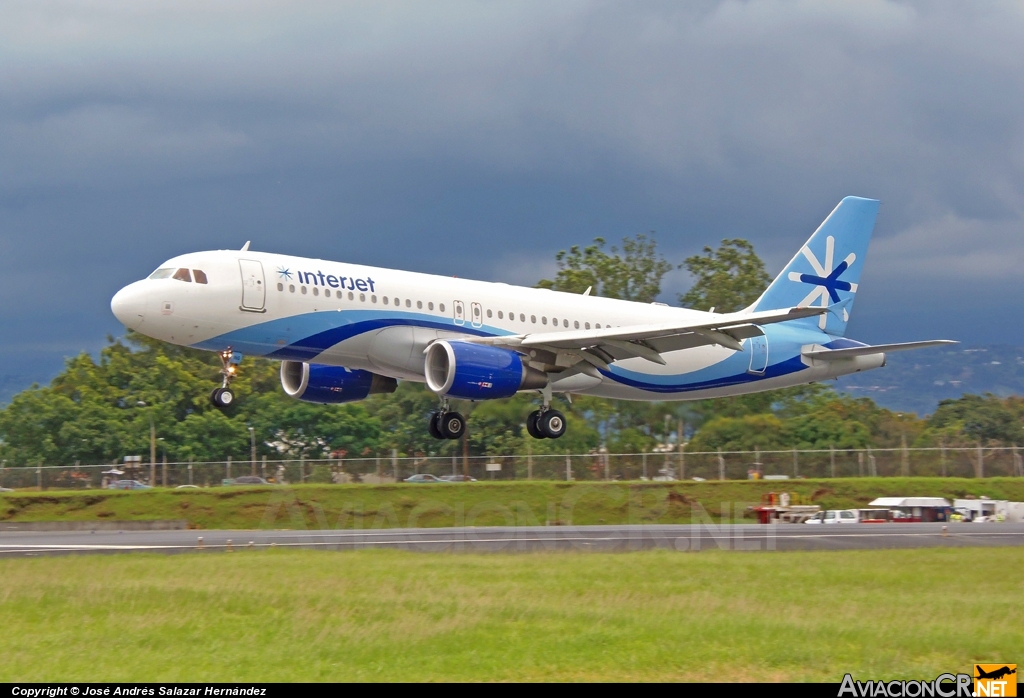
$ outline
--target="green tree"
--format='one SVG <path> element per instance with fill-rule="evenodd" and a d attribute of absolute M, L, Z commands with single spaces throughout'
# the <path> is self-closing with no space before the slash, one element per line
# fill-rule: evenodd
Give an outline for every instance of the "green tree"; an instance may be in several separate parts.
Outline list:
<path fill-rule="evenodd" d="M 602 237 L 595 238 L 593 244 L 582 249 L 578 245 L 556 253 L 556 259 L 559 269 L 554 280 L 545 279 L 538 282 L 537 287 L 573 293 L 582 293 L 592 287 L 592 295 L 651 303 L 660 295 L 661 279 L 673 266 L 656 251 L 656 240 L 641 233 L 631 238 L 624 238 L 621 252 L 613 245 L 608 253 L 604 249 L 606 242 Z"/>
<path fill-rule="evenodd" d="M 947 444 L 956 443 L 996 442 L 1004 444 L 1024 444 L 1024 423 L 1022 419 L 1021 400 L 1015 399 L 1003 400 L 990 393 L 983 396 L 968 394 L 958 399 L 942 400 L 934 413 L 927 421 L 927 430 L 921 437 L 929 442 L 937 441 L 940 436 L 944 438 Z"/>
<path fill-rule="evenodd" d="M 752 243 L 742 239 L 724 239 L 716 251 L 705 245 L 702 253 L 687 258 L 680 267 L 685 269 L 697 280 L 688 292 L 679 296 L 680 305 L 704 310 L 712 308 L 721 313 L 738 311 L 751 305 L 768 286 L 770 279 L 761 260 L 755 252 Z"/>
<path fill-rule="evenodd" d="M 775 450 L 785 448 L 787 444 L 787 436 L 784 423 L 775 414 L 749 414 L 738 417 L 717 417 L 705 423 L 690 442 L 688 450 L 698 452 L 714 451 L 718 450 L 729 451 Z"/>

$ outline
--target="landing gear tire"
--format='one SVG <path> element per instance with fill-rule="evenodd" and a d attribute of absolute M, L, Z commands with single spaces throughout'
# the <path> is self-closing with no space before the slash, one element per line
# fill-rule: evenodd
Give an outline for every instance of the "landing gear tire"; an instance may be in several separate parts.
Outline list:
<path fill-rule="evenodd" d="M 527 431 L 532 438 L 539 439 L 547 438 L 545 435 L 540 429 L 538 425 L 538 421 L 541 415 L 540 410 L 535 410 L 528 415 L 526 422 Z"/>
<path fill-rule="evenodd" d="M 441 414 L 437 421 L 438 430 L 445 438 L 453 440 L 460 438 L 464 433 L 466 428 L 466 424 L 462 415 L 456 412 L 446 412 Z"/>
<path fill-rule="evenodd" d="M 233 391 L 229 388 L 224 387 L 213 390 L 210 397 L 211 403 L 216 407 L 222 409 L 229 407 L 234 401 L 234 396 Z"/>
<path fill-rule="evenodd" d="M 538 429 L 547 438 L 556 439 L 560 437 L 565 433 L 566 427 L 566 423 L 564 415 L 560 412 L 556 410 L 547 410 L 540 415 L 537 419 L 537 425 Z"/>
<path fill-rule="evenodd" d="M 222 382 L 222 386 L 213 390 L 210 396 L 211 403 L 215 407 L 222 410 L 233 404 L 235 397 L 233 392 L 229 387 L 230 383 L 237 374 L 237 364 L 241 359 L 241 355 L 234 352 L 229 346 L 227 349 L 218 353 L 222 363 L 221 373 L 223 377 Z"/>
<path fill-rule="evenodd" d="M 429 417 L 428 426 L 428 430 L 431 436 L 436 439 L 441 440 L 446 438 L 440 430 L 439 425 L 438 427 L 439 418 L 442 413 L 436 412 L 432 412 Z"/>

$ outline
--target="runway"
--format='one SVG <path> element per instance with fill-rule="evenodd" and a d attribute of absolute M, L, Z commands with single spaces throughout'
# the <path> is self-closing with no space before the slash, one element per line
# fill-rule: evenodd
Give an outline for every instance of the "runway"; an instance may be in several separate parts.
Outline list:
<path fill-rule="evenodd" d="M 386 548 L 425 552 L 478 552 L 503 553 L 545 551 L 610 552 L 657 549 L 684 551 L 714 550 L 755 551 L 832 550 L 1024 545 L 1024 524 L 907 524 L 791 525 L 662 525 L 434 528 L 349 530 L 172 530 L 150 531 L 0 531 L 0 557 L 20 556 L 138 552 L 178 553 L 187 552 L 229 552 L 250 549 L 293 548 L 343 551 L 370 548 Z"/>

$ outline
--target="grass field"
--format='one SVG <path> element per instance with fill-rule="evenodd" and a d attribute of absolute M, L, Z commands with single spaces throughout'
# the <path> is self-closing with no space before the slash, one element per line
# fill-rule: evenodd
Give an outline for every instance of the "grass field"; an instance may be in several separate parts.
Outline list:
<path fill-rule="evenodd" d="M 1024 589 L 1024 552 L 1019 548 L 748 554 L 722 552 L 682 553 L 467 555 L 366 551 L 347 553 L 269 550 L 211 554 L 96 556 L 0 559 L 0 618 L 4 619 L 0 681 L 92 680 L 97 681 L 596 680 L 839 680 L 847 670 L 859 678 L 932 678 L 942 671 L 968 671 L 973 661 L 1020 662 L 1024 639 L 1019 603 Z"/>
<path fill-rule="evenodd" d="M 695 513 L 720 520 L 725 503 L 726 519 L 741 518 L 747 505 L 758 502 L 763 493 L 785 490 L 828 509 L 866 506 L 874 497 L 901 495 L 957 497 L 971 495 L 1024 501 L 1024 478 L 852 478 L 777 482 L 749 481 L 654 483 L 576 483 L 533 481 L 432 485 L 306 485 L 276 488 L 223 487 L 193 490 L 21 492 L 0 496 L 0 521 L 184 519 L 194 528 L 373 528 L 407 526 L 591 524 L 648 523 L 691 523 Z M 695 511 L 697 503 L 707 512 Z"/>

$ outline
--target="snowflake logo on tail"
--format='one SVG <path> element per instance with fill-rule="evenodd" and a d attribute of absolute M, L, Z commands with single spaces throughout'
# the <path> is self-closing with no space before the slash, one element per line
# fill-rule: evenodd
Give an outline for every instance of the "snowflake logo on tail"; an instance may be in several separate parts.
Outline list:
<path fill-rule="evenodd" d="M 855 294 L 858 284 L 845 281 L 838 278 L 856 261 L 856 253 L 850 253 L 844 260 L 834 267 L 834 236 L 828 236 L 826 240 L 825 261 L 821 263 L 806 244 L 800 251 L 812 266 L 815 274 L 789 272 L 789 280 L 816 286 L 798 305 L 802 307 L 813 307 L 820 300 L 818 307 L 826 308 L 831 303 L 840 303 L 839 291 L 848 291 Z M 819 327 L 825 330 L 827 314 L 822 314 L 819 319 Z M 842 309 L 844 323 L 849 320 L 848 309 Z"/>

